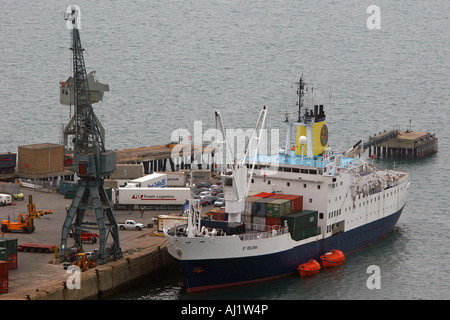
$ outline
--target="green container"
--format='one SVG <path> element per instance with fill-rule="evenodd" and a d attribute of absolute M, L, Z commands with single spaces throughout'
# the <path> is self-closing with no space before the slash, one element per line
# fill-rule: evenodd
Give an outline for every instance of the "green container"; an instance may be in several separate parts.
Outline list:
<path fill-rule="evenodd" d="M 12 238 L 0 237 L 0 248 L 6 248 L 7 250 L 8 255 L 15 254 L 17 253 L 17 247 L 18 247 L 17 243 L 18 243 L 17 239 Z"/>
<path fill-rule="evenodd" d="M 309 228 L 313 228 L 313 227 L 317 228 L 318 211 L 308 210 L 305 210 L 293 213 L 281 217 L 282 225 L 284 225 L 285 220 L 292 235 L 297 231 Z"/>
<path fill-rule="evenodd" d="M 7 249 L 5 248 L 0 248 L 0 261 L 8 261 L 8 256 Z"/>
<path fill-rule="evenodd" d="M 280 218 L 278 217 L 289 215 L 291 212 L 291 202 L 290 200 L 282 199 L 276 199 L 267 204 L 267 211 L 266 215 L 270 217 L 275 217 Z"/>
<path fill-rule="evenodd" d="M 313 226 L 314 227 L 309 227 L 302 229 L 298 229 L 291 232 L 291 237 L 292 235 L 293 240 L 297 241 L 311 237 L 316 236 L 317 234 L 317 227 Z"/>
<path fill-rule="evenodd" d="M 274 201 L 274 199 L 268 198 L 262 198 L 253 202 L 252 210 L 252 214 L 255 216 L 258 216 L 263 217 L 267 216 L 267 204 L 273 201 Z"/>

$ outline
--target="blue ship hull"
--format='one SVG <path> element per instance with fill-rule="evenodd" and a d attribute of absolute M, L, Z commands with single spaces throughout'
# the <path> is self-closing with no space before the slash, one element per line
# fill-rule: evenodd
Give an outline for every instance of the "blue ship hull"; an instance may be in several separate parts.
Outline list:
<path fill-rule="evenodd" d="M 297 266 L 311 259 L 318 260 L 321 255 L 333 249 L 338 249 L 348 254 L 364 247 L 386 236 L 391 232 L 399 218 L 404 207 L 400 210 L 386 217 L 346 232 L 337 234 L 325 239 L 298 246 L 291 249 L 271 254 L 241 258 L 214 259 L 204 260 L 176 260 L 183 274 L 187 292 L 193 292 L 272 279 L 297 272 Z"/>

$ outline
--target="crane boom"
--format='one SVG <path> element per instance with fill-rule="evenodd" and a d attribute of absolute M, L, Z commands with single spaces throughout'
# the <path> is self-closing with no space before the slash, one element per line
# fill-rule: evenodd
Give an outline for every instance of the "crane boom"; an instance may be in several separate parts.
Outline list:
<path fill-rule="evenodd" d="M 258 150 L 263 132 L 267 110 L 265 105 L 261 111 L 249 141 L 246 147 L 246 151 L 244 157 L 241 161 L 234 161 L 226 164 L 226 171 L 221 175 L 224 182 L 224 186 L 225 210 L 228 215 L 228 221 L 233 222 L 240 222 L 242 213 L 245 209 L 245 199 L 248 195 L 251 179 L 256 162 Z M 216 111 L 216 122 L 219 122 L 222 133 L 227 150 L 227 158 L 234 159 L 232 152 L 227 142 L 227 139 L 220 112 Z M 247 170 L 246 159 L 249 154 L 251 143 L 255 138 L 257 141 L 254 158 L 249 177 L 247 174 Z M 259 134 L 257 138 L 258 128 L 259 130 Z"/>

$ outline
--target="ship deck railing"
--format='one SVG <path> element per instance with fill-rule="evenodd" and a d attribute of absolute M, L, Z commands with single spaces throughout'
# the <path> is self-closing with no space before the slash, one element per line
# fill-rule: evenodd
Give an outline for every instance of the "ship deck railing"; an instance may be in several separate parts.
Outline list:
<path fill-rule="evenodd" d="M 273 226 L 257 224 L 246 224 L 246 232 L 242 234 L 239 234 L 239 238 L 244 241 L 249 240 L 253 240 L 266 238 L 270 238 L 282 235 L 288 233 L 289 231 L 287 226 L 273 225 Z"/>

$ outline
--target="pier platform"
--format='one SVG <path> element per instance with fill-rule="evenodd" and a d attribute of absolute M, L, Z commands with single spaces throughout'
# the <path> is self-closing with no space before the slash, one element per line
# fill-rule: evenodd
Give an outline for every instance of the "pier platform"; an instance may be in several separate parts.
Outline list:
<path fill-rule="evenodd" d="M 369 156 L 373 155 L 379 157 L 407 158 L 412 159 L 420 159 L 426 156 L 437 152 L 438 148 L 438 139 L 435 134 L 432 134 L 428 132 L 421 132 L 393 130 L 389 130 L 370 137 L 368 141 L 363 144 L 363 150 L 369 149 Z"/>
<path fill-rule="evenodd" d="M 191 169 L 191 165 L 195 163 L 200 170 L 204 166 L 208 169 L 214 170 L 214 162 L 215 148 L 206 146 L 197 146 L 189 144 L 181 144 L 169 143 L 169 144 L 135 148 L 116 150 L 116 164 L 138 164 L 142 163 L 145 174 L 151 173 L 155 171 L 177 171 L 185 169 Z M 208 160 L 205 162 L 205 157 Z"/>

